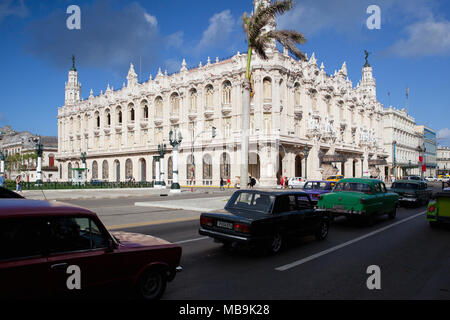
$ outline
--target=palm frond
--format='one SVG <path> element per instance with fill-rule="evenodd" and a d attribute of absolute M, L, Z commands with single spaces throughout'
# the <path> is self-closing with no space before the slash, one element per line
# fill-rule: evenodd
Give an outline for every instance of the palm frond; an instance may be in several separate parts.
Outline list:
<path fill-rule="evenodd" d="M 302 60 L 306 60 L 306 56 L 302 51 L 297 48 L 296 44 L 302 44 L 306 42 L 305 37 L 300 33 L 295 31 L 287 30 L 278 30 L 276 31 L 271 31 L 266 34 L 266 36 L 277 41 L 285 47 L 297 58 Z"/>

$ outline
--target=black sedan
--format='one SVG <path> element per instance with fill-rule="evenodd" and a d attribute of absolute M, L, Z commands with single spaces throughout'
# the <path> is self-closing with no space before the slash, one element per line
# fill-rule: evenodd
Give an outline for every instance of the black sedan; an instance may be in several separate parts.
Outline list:
<path fill-rule="evenodd" d="M 231 196 L 223 211 L 206 213 L 201 213 L 199 233 L 210 237 L 226 245 L 241 244 L 264 246 L 272 253 L 279 252 L 291 236 L 315 235 L 317 240 L 322 240 L 327 237 L 330 223 L 328 216 L 324 213 L 315 210 L 309 195 L 303 192 L 268 192 L 256 190 L 238 190 Z"/>

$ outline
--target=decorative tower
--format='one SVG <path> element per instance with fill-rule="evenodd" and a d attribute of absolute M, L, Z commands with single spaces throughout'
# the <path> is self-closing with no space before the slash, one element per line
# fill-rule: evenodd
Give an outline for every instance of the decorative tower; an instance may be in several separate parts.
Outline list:
<path fill-rule="evenodd" d="M 134 66 L 131 62 L 130 64 L 130 68 L 127 77 L 127 85 L 128 87 L 132 87 L 138 84 L 138 80 L 137 75 L 134 69 Z"/>
<path fill-rule="evenodd" d="M 75 56 L 72 56 L 72 67 L 69 72 L 68 75 L 68 82 L 65 83 L 65 105 L 73 105 L 78 102 L 81 101 L 81 85 L 78 81 L 78 73 L 75 67 Z"/>
<path fill-rule="evenodd" d="M 359 84 L 359 89 L 369 97 L 376 98 L 376 82 L 374 78 L 373 77 L 373 70 L 371 66 L 368 61 L 368 58 L 370 53 L 365 50 L 364 49 L 365 55 L 365 62 L 364 66 L 362 70 L 362 79 Z"/>

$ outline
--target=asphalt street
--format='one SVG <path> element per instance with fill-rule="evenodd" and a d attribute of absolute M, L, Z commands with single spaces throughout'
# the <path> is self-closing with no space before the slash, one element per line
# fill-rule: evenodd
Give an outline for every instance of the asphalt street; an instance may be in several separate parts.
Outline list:
<path fill-rule="evenodd" d="M 313 236 L 296 239 L 282 252 L 274 256 L 266 255 L 247 249 L 228 251 L 212 240 L 198 234 L 198 212 L 192 212 L 155 207 L 151 208 L 134 207 L 134 203 L 143 199 L 131 198 L 127 199 L 93 200 L 75 200 L 70 202 L 87 207 L 97 212 L 107 226 L 108 219 L 116 224 L 116 229 L 153 235 L 181 245 L 183 249 L 181 265 L 185 268 L 168 287 L 163 299 L 171 300 L 238 299 L 249 300 L 346 299 L 450 299 L 450 228 L 431 229 L 425 219 L 426 207 L 399 208 L 395 221 L 383 216 L 372 226 L 365 227 L 342 218 L 335 221 L 326 240 L 322 242 L 316 242 Z M 381 290 L 369 290 L 366 285 L 369 275 L 366 268 L 373 265 L 379 266 L 381 273 Z M 134 215 L 142 222 L 148 218 L 148 223 L 127 224 Z M 213 195 L 194 195 L 201 201 Z M 170 221 L 170 216 L 177 217 Z M 193 195 L 185 195 L 188 199 Z"/>

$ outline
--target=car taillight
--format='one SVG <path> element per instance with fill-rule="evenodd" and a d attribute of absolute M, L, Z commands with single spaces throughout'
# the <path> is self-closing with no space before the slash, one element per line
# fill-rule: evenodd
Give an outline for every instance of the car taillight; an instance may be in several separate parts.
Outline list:
<path fill-rule="evenodd" d="M 249 233 L 250 231 L 250 226 L 246 224 L 235 223 L 234 226 L 234 230 L 238 232 L 245 233 Z"/>
<path fill-rule="evenodd" d="M 312 194 L 312 197 L 317 198 L 319 198 L 319 194 Z"/>
<path fill-rule="evenodd" d="M 200 222 L 201 225 L 212 226 L 213 224 L 213 219 L 211 218 L 205 217 L 201 217 Z"/>
<path fill-rule="evenodd" d="M 432 213 L 435 211 L 435 205 L 434 207 L 433 205 L 429 207 L 428 211 Z"/>

